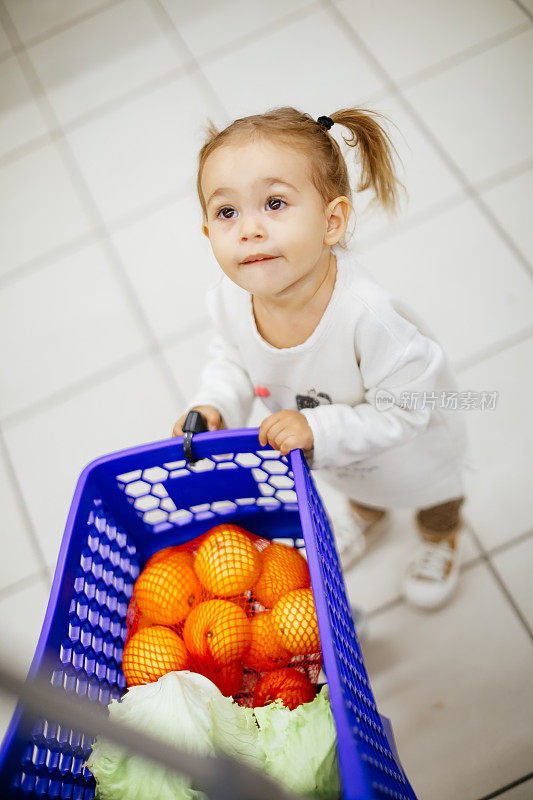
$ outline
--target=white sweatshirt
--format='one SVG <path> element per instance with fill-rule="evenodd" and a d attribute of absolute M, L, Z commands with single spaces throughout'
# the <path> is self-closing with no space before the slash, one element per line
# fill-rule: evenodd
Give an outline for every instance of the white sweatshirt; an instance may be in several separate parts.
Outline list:
<path fill-rule="evenodd" d="M 337 277 L 330 301 L 313 333 L 304 343 L 288 348 L 276 348 L 264 340 L 257 330 L 250 295 L 223 275 L 207 293 L 207 305 L 214 329 L 199 388 L 186 407 L 208 404 L 218 408 L 228 428 L 245 427 L 255 395 L 259 396 L 272 414 L 282 409 L 299 410 L 306 417 L 314 436 L 314 447 L 307 460 L 312 470 L 319 470 L 322 478 L 356 501 L 382 507 L 428 507 L 465 494 L 462 473 L 467 446 L 463 412 L 444 408 L 441 394 L 458 391 L 446 354 L 434 335 L 407 305 L 381 287 L 350 251 L 334 246 L 332 250 L 337 259 Z M 420 393 L 411 399 L 402 393 Z"/>

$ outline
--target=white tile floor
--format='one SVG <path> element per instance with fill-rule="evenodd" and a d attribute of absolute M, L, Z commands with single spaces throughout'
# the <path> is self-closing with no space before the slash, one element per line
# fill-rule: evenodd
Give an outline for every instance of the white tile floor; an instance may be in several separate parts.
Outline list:
<path fill-rule="evenodd" d="M 472 454 L 465 514 L 468 530 L 460 591 L 443 611 L 428 615 L 407 607 L 399 597 L 397 568 L 414 538 L 411 511 L 395 511 L 392 531 L 346 578 L 351 598 L 370 612 L 371 635 L 364 652 L 379 709 L 391 718 L 404 768 L 422 800 L 533 799 L 533 541 L 531 383 L 533 352 L 533 241 L 530 221 L 533 183 L 533 3 L 529 0 L 294 0 L 225 0 L 0 0 L 0 213 L 3 221 L 0 242 L 0 489 L 2 505 L 0 580 L 0 646 L 26 671 L 35 648 L 65 520 L 77 477 L 88 462 L 107 452 L 166 437 L 194 386 L 207 341 L 202 294 L 218 267 L 200 231 L 200 212 L 194 192 L 194 167 L 207 115 L 218 124 L 274 105 L 291 104 L 318 116 L 348 105 L 368 105 L 389 115 L 412 201 L 398 220 L 363 213 L 366 197 L 357 197 L 358 227 L 353 246 L 380 282 L 418 309 L 449 350 L 462 389 L 499 391 L 496 410 L 467 412 Z M 13 704 L 1 698 L 0 731 L 8 724 Z"/>

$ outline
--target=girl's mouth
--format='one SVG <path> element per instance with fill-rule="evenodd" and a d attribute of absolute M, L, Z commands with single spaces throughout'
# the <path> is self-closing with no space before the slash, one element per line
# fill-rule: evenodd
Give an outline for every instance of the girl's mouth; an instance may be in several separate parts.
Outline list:
<path fill-rule="evenodd" d="M 250 261 L 244 262 L 244 265 L 257 264 L 266 261 L 274 260 L 278 257 L 265 257 L 267 258 L 262 258 L 252 261 Z"/>

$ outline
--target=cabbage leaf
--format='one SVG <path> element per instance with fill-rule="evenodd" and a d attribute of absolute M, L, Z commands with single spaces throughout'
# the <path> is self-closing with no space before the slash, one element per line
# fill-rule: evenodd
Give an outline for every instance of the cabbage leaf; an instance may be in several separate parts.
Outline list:
<path fill-rule="evenodd" d="M 111 719 L 133 726 L 140 732 L 161 739 L 168 745 L 175 745 L 197 754 L 214 755 L 218 748 L 260 770 L 264 763 L 264 756 L 257 743 L 258 730 L 251 711 L 247 714 L 229 698 L 225 697 L 209 679 L 196 673 L 185 670 L 169 672 L 155 682 L 131 687 L 120 701 L 112 701 L 109 706 L 109 715 Z M 190 779 L 167 770 L 98 736 L 87 763 L 97 782 L 97 800 L 146 800 L 152 798 L 159 800 L 206 800 L 205 794 L 193 788 Z"/>
<path fill-rule="evenodd" d="M 313 701 L 303 704 L 292 710 L 286 709 L 279 700 L 267 706 L 253 709 L 259 725 L 259 744 L 265 755 L 265 771 L 273 778 L 283 784 L 286 789 L 323 800 L 339 800 L 341 789 L 338 761 L 336 729 L 330 705 L 328 688 L 326 684 Z"/>
<path fill-rule="evenodd" d="M 209 679 L 197 673 L 185 670 L 169 672 L 155 682 L 131 687 L 120 701 L 112 701 L 109 707 L 110 718 L 136 728 L 140 732 L 160 739 L 170 746 L 174 745 L 198 754 L 213 755 L 221 751 L 259 770 L 263 770 L 287 789 L 322 800 L 339 800 L 341 789 L 338 763 L 336 731 L 330 705 L 328 689 L 325 685 L 315 699 L 292 710 L 286 709 L 280 700 L 267 706 L 252 709 L 239 706 L 231 698 L 225 697 Z M 167 770 L 98 736 L 86 765 L 97 779 L 96 800 L 207 800 L 205 793 L 194 788 L 189 778 Z"/>

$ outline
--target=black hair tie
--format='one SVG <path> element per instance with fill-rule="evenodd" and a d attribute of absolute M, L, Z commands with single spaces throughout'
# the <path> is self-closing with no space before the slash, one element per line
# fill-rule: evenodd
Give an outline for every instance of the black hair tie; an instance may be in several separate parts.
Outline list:
<path fill-rule="evenodd" d="M 320 116 L 316 121 L 320 124 L 327 130 L 328 130 L 333 126 L 334 122 L 330 117 L 326 116 Z"/>

